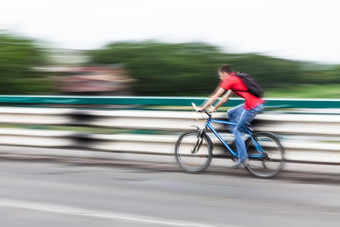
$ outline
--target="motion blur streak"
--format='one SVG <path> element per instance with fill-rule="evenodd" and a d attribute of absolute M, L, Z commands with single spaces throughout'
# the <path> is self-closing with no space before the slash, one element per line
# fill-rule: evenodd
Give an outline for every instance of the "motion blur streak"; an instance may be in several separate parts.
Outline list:
<path fill-rule="evenodd" d="M 0 199 L 0 207 L 15 208 L 32 210 L 44 212 L 58 213 L 63 214 L 69 215 L 84 216 L 96 218 L 115 219 L 128 221 L 130 222 L 156 224 L 160 225 L 173 226 L 201 227 L 213 227 L 212 225 L 208 225 L 196 223 L 188 222 L 173 220 L 169 220 L 152 217 L 138 216 L 129 214 L 125 214 L 112 212 L 95 210 L 91 210 L 74 207 L 59 205 L 43 203 L 34 202 L 30 201 L 24 201 L 8 199 Z"/>

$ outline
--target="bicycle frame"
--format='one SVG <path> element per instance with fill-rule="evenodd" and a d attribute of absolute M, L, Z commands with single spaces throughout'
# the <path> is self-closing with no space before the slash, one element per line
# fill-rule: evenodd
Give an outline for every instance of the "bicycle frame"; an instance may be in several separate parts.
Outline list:
<path fill-rule="evenodd" d="M 212 123 L 224 124 L 227 125 L 232 126 L 236 126 L 236 124 L 228 121 L 220 120 L 216 120 L 209 118 L 206 123 L 205 128 L 209 128 L 210 130 L 220 141 L 228 150 L 232 156 L 236 157 L 237 156 L 237 152 L 232 150 L 229 145 L 225 142 L 218 132 L 215 130 L 211 124 Z M 264 156 L 264 152 L 262 148 L 258 143 L 253 137 L 252 135 L 253 135 L 252 131 L 247 128 L 246 127 L 246 132 L 250 137 L 252 141 L 255 146 L 256 150 L 258 151 L 259 155 L 253 155 L 247 157 L 249 158 L 263 158 Z"/>

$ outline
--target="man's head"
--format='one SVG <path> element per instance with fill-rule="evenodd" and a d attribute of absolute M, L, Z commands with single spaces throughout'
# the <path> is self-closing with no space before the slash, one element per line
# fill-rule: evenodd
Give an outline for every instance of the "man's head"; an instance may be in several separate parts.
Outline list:
<path fill-rule="evenodd" d="M 231 66 L 227 64 L 220 66 L 218 70 L 218 73 L 221 80 L 225 79 L 226 77 L 230 75 L 230 73 L 234 72 L 233 71 Z"/>

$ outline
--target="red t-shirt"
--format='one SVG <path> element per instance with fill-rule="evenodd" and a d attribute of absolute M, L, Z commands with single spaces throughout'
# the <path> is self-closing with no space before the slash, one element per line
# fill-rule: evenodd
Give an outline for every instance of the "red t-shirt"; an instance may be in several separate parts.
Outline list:
<path fill-rule="evenodd" d="M 246 86 L 245 85 L 240 78 L 234 75 L 234 73 L 231 73 L 230 76 L 225 79 L 219 83 L 219 87 L 224 89 L 225 90 L 230 90 L 228 89 L 235 90 L 247 90 Z M 245 100 L 245 103 L 244 108 L 247 110 L 252 109 L 261 104 L 264 103 L 264 100 L 253 95 L 248 92 L 240 92 L 234 91 L 235 95 L 239 96 Z"/>

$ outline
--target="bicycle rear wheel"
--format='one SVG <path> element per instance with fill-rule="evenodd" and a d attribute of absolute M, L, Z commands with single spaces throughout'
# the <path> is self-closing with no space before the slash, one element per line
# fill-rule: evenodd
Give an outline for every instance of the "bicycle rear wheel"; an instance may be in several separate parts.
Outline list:
<path fill-rule="evenodd" d="M 187 172 L 192 173 L 199 173 L 204 171 L 210 165 L 212 158 L 212 146 L 206 134 L 199 135 L 198 131 L 190 131 L 182 134 L 177 141 L 175 148 L 175 154 L 176 160 L 178 164 L 181 168 Z"/>
<path fill-rule="evenodd" d="M 262 178 L 272 178 L 280 172 L 284 166 L 284 149 L 279 140 L 276 136 L 270 133 L 262 132 L 258 133 L 255 133 L 251 136 L 254 138 L 248 138 L 246 142 L 247 151 L 249 160 L 248 165 L 245 166 L 246 169 L 251 175 Z M 258 157 L 262 151 L 264 157 Z"/>

